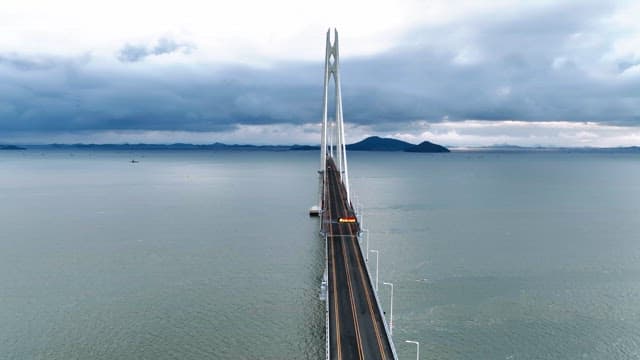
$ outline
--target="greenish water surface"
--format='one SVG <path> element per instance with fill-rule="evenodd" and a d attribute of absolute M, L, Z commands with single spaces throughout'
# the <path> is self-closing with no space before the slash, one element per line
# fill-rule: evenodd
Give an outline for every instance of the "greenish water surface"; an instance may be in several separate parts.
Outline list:
<path fill-rule="evenodd" d="M 307 209 L 317 200 L 317 152 L 113 151 L 30 151 L 0 152 L 0 359 L 324 359 L 324 305 L 317 297 L 325 259 L 316 219 L 308 218 Z M 394 282 L 394 338 L 400 359 L 415 358 L 415 347 L 403 340 L 421 341 L 421 359 L 637 359 L 640 355 L 640 156 L 629 154 L 508 153 L 411 154 L 350 152 L 352 190 L 363 207 L 364 225 L 370 232 L 370 248 L 380 250 L 380 281 Z M 388 311 L 388 289 L 381 286 L 379 296 Z"/>

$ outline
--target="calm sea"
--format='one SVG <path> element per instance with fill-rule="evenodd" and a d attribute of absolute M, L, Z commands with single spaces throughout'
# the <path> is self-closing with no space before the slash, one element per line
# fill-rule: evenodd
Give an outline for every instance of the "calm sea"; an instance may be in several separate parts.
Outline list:
<path fill-rule="evenodd" d="M 306 211 L 317 200 L 317 152 L 107 151 L 30 150 L 0 152 L 0 359 L 324 359 L 324 304 L 317 298 L 325 260 L 317 219 L 309 218 Z M 415 359 L 415 347 L 404 340 L 420 341 L 421 359 L 636 359 L 640 357 L 640 156 L 628 154 L 486 153 L 416 154 L 351 152 L 349 161 L 353 190 L 363 209 L 364 225 L 370 232 L 370 248 L 380 250 L 380 297 L 389 315 L 389 291 L 381 281 L 394 282 L 394 338 L 400 359 Z"/>

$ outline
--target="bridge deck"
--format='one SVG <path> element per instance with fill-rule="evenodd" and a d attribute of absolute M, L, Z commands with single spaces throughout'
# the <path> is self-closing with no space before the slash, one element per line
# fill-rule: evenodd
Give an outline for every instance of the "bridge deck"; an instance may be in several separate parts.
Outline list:
<path fill-rule="evenodd" d="M 323 215 L 324 230 L 327 235 L 329 323 L 330 347 L 330 358 L 339 360 L 356 359 L 394 359 L 394 354 L 388 339 L 382 316 L 379 309 L 360 248 L 357 237 L 359 223 L 340 223 L 338 219 L 355 215 L 352 208 L 348 203 L 344 186 L 339 178 L 339 172 L 332 160 L 328 158 L 326 172 L 326 183 L 324 198 L 326 211 Z"/>

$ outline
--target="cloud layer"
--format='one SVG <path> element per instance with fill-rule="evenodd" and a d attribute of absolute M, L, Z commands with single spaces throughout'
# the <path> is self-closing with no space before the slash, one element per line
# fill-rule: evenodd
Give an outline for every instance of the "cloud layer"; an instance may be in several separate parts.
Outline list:
<path fill-rule="evenodd" d="M 428 136 L 449 145 L 479 145 L 491 141 L 533 145 L 602 144 L 613 145 L 637 141 L 637 137 L 620 138 L 616 129 L 633 129 L 640 126 L 640 30 L 626 15 L 630 4 L 574 1 L 492 8 L 492 14 L 481 11 L 440 22 L 416 23 L 396 37 L 395 44 L 373 54 L 344 57 L 341 66 L 345 117 L 355 134 L 395 134 L 410 140 Z M 262 126 L 264 142 L 281 141 L 273 127 L 289 131 L 288 142 L 313 143 L 311 136 L 319 119 L 322 91 L 323 33 L 313 39 L 318 49 L 318 61 L 278 60 L 261 64 L 221 61 L 200 56 L 201 44 L 165 34 L 148 41 L 126 41 L 107 56 L 87 52 L 76 55 L 36 54 L 18 49 L 0 52 L 0 141 L 49 142 L 53 139 L 82 137 L 113 140 L 116 133 L 124 140 L 165 139 L 171 134 L 203 142 L 250 139 Z M 599 135 L 610 140 L 568 139 L 559 125 L 574 123 L 591 125 Z M 425 131 L 424 124 L 440 130 L 446 123 L 455 133 L 480 120 L 492 126 L 476 127 L 472 137 L 454 137 L 450 131 Z M 526 136 L 544 128 L 549 136 L 537 143 Z M 342 49 L 351 45 L 341 38 Z M 535 125 L 514 127 L 528 122 Z"/>
<path fill-rule="evenodd" d="M 117 57 L 121 62 L 136 62 L 141 61 L 150 56 L 156 56 L 165 55 L 177 52 L 188 54 L 194 49 L 194 45 L 184 42 L 178 42 L 172 38 L 164 37 L 159 39 L 154 46 L 150 47 L 143 45 L 137 45 L 127 44 L 123 47 L 120 50 Z"/>

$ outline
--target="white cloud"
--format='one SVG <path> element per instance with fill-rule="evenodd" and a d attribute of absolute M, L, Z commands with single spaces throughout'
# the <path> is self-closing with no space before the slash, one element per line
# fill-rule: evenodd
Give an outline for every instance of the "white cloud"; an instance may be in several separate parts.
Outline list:
<path fill-rule="evenodd" d="M 316 60 L 323 55 L 322 40 L 327 27 L 338 27 L 342 41 L 349 44 L 341 49 L 343 57 L 379 53 L 399 44 L 407 33 L 419 27 L 436 27 L 457 22 L 463 24 L 467 18 L 497 18 L 544 8 L 558 3 L 554 1 L 497 0 L 485 2 L 467 0 L 396 0 L 355 0 L 349 1 L 331 0 L 312 2 L 289 0 L 258 1 L 254 0 L 185 0 L 181 1 L 127 0 L 96 1 L 76 0 L 4 0 L 0 12 L 0 52 L 40 53 L 66 55 L 89 52 L 100 57 L 111 57 L 125 44 L 151 43 L 162 37 L 195 44 L 197 48 L 192 57 L 198 61 L 234 62 L 263 65 L 274 60 Z M 454 41 L 460 49 L 455 61 L 461 64 L 473 63 L 482 59 L 482 53 L 473 47 L 472 33 L 453 34 L 443 41 Z M 619 27 L 635 26 L 626 12 L 621 10 L 608 20 Z M 628 53 L 636 39 L 620 39 L 617 52 Z M 439 39 L 427 39 L 432 43 Z"/>
<path fill-rule="evenodd" d="M 0 12 L 0 52 L 44 53 L 66 55 L 86 52 L 109 57 L 126 43 L 149 43 L 166 36 L 182 42 L 196 43 L 201 60 L 248 63 L 270 60 L 317 59 L 323 55 L 323 39 L 325 30 L 330 26 L 339 27 L 342 40 L 350 44 L 342 49 L 344 56 L 376 53 L 390 47 L 405 30 L 422 20 L 423 14 L 419 9 L 423 7 L 420 1 L 344 1 L 303 2 L 291 0 L 258 1 L 248 0 L 221 1 L 201 0 L 186 0 L 178 2 L 114 0 L 101 2 L 78 0 L 11 0 L 3 2 Z"/>
<path fill-rule="evenodd" d="M 640 127 L 634 127 L 606 125 L 591 122 L 569 122 L 565 121 L 543 122 L 509 121 L 488 121 L 469 120 L 458 122 L 445 122 L 429 124 L 425 122 L 415 122 L 412 130 L 421 129 L 417 131 L 398 132 L 392 135 L 398 138 L 415 143 L 426 140 L 450 146 L 481 146 L 502 145 L 568 147 L 602 147 L 637 146 L 640 142 Z"/>

